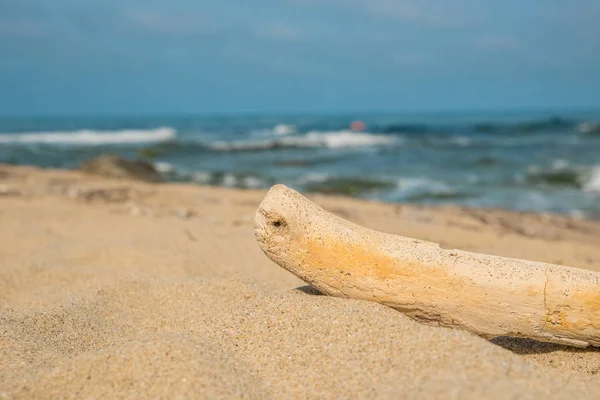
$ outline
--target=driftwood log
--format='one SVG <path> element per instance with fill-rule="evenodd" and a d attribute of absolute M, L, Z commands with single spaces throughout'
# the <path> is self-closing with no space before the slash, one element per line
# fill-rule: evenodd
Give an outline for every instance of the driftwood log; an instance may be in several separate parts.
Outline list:
<path fill-rule="evenodd" d="M 391 307 L 423 323 L 467 330 L 489 339 L 500 336 L 522 337 L 579 347 L 600 346 L 600 273 L 565 266 L 445 249 L 434 243 L 373 231 L 349 222 L 327 212 L 298 193 L 282 185 L 276 185 L 267 193 L 255 216 L 255 235 L 262 249 L 270 259 L 327 295 L 374 301 Z"/>

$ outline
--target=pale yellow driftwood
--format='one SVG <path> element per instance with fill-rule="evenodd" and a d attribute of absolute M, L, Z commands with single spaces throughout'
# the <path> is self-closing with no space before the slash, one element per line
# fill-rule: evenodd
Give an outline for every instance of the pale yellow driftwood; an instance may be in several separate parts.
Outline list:
<path fill-rule="evenodd" d="M 434 243 L 377 232 L 351 223 L 325 211 L 298 193 L 282 185 L 277 185 L 270 189 L 257 211 L 255 219 L 255 235 L 265 253 L 276 263 L 328 295 L 375 301 L 396 309 L 424 323 L 468 330 L 486 338 L 501 336 L 523 337 L 580 347 L 600 346 L 600 273 L 558 265 L 472 253 L 458 250 L 444 250 Z"/>

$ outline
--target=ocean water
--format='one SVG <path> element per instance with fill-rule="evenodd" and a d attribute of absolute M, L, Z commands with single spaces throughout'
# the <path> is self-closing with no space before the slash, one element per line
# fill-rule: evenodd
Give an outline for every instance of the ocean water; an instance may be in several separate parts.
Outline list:
<path fill-rule="evenodd" d="M 0 163 L 31 164 L 44 167 L 73 168 L 83 161 L 103 153 L 113 153 L 132 158 L 148 158 L 168 180 L 244 188 L 266 188 L 275 183 L 283 183 L 305 192 L 333 193 L 386 201 L 434 204 L 449 203 L 530 211 L 567 213 L 577 217 L 600 218 L 600 112 L 570 113 L 523 113 L 388 115 L 339 115 L 201 117 L 197 116 L 149 117 L 45 118 L 0 118 Z M 357 120 L 365 123 L 364 131 L 352 131 L 349 125 Z"/>

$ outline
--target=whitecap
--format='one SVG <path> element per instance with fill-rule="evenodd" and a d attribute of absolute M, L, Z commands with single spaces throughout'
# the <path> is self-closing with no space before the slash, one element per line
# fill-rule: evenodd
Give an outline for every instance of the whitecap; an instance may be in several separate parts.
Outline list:
<path fill-rule="evenodd" d="M 600 193 L 600 166 L 595 166 L 590 170 L 586 181 L 583 186 L 583 189 L 588 192 L 595 192 Z"/>
<path fill-rule="evenodd" d="M 471 138 L 464 136 L 455 136 L 457 137 L 453 137 L 452 142 L 460 147 L 467 147 L 471 146 L 473 142 Z"/>
<path fill-rule="evenodd" d="M 154 165 L 155 169 L 160 173 L 165 174 L 173 174 L 175 171 L 175 167 L 171 164 L 167 162 L 155 162 Z"/>
<path fill-rule="evenodd" d="M 236 176 L 228 173 L 224 175 L 222 181 L 222 186 L 229 187 L 233 187 L 237 186 L 238 182 L 238 180 Z"/>
<path fill-rule="evenodd" d="M 327 181 L 331 176 L 329 174 L 322 172 L 310 172 L 298 178 L 298 183 L 302 185 L 309 183 L 319 183 Z"/>
<path fill-rule="evenodd" d="M 568 215 L 573 218 L 575 219 L 582 220 L 586 218 L 586 214 L 585 211 L 578 209 L 573 209 L 568 211 Z"/>
<path fill-rule="evenodd" d="M 244 178 L 243 178 L 242 182 L 244 187 L 247 188 L 254 188 L 252 189 L 260 188 L 264 186 L 264 184 L 262 180 L 256 177 L 252 176 L 248 176 Z"/>
<path fill-rule="evenodd" d="M 292 134 L 296 132 L 296 126 L 292 125 L 282 124 L 278 124 L 272 129 L 275 134 L 283 136 L 284 135 L 288 135 Z"/>
<path fill-rule="evenodd" d="M 442 182 L 423 177 L 408 177 L 404 178 L 401 178 L 396 181 L 397 186 L 400 191 L 409 194 L 425 192 L 433 193 L 438 194 L 450 194 L 454 192 L 448 185 Z"/>
<path fill-rule="evenodd" d="M 238 141 L 226 142 L 222 141 L 214 142 L 210 147 L 216 151 L 256 151 L 280 148 L 328 148 L 332 149 L 355 148 L 392 145 L 399 143 L 399 138 L 394 136 L 380 135 L 368 133 L 361 133 L 344 130 L 340 131 L 311 131 L 303 135 L 293 135 L 275 139 L 267 139 L 247 141 Z"/>
<path fill-rule="evenodd" d="M 359 133 L 346 130 L 340 131 L 314 131 L 308 132 L 304 138 L 304 144 L 308 147 L 348 148 L 351 147 L 363 147 L 387 145 L 393 144 L 397 142 L 397 137 L 384 135 L 380 135 L 368 133 Z"/>
<path fill-rule="evenodd" d="M 208 184 L 212 179 L 212 175 L 210 172 L 198 171 L 200 172 L 195 172 L 191 175 L 191 179 L 195 182 L 202 184 Z"/>
<path fill-rule="evenodd" d="M 600 131 L 600 123 L 592 123 L 588 122 L 586 123 L 582 123 L 578 125 L 577 129 L 580 134 L 590 134 L 599 133 Z"/>
<path fill-rule="evenodd" d="M 552 168 L 556 170 L 563 170 L 569 168 L 570 164 L 567 160 L 561 159 L 557 159 L 552 162 Z"/>
<path fill-rule="evenodd" d="M 176 130 L 169 127 L 161 127 L 161 128 L 146 130 L 127 130 L 105 131 L 87 130 L 63 131 L 34 132 L 11 134 L 0 134 L 0 144 L 51 144 L 74 145 L 104 145 L 125 144 L 144 143 L 159 142 L 171 140 L 176 137 Z"/>

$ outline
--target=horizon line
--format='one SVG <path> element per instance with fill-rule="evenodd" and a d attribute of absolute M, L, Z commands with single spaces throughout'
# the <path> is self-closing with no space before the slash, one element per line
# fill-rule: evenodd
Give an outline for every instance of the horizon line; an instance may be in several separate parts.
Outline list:
<path fill-rule="evenodd" d="M 355 115 L 357 116 L 426 115 L 491 114 L 530 113 L 548 114 L 557 117 L 565 113 L 587 113 L 600 112 L 600 106 L 594 107 L 565 107 L 561 109 L 554 107 L 493 108 L 471 109 L 473 108 L 455 109 L 423 110 L 383 110 L 377 111 L 371 110 L 303 111 L 242 111 L 220 112 L 182 111 L 165 112 L 161 111 L 154 112 L 149 111 L 125 113 L 121 112 L 86 112 L 82 113 L 56 112 L 31 114 L 25 113 L 0 114 L 0 119 L 13 119 L 30 118 L 34 119 L 59 118 L 103 118 L 118 117 L 131 118 L 154 117 L 201 117 L 205 118 L 234 117 L 282 117 L 325 116 L 338 117 Z"/>

